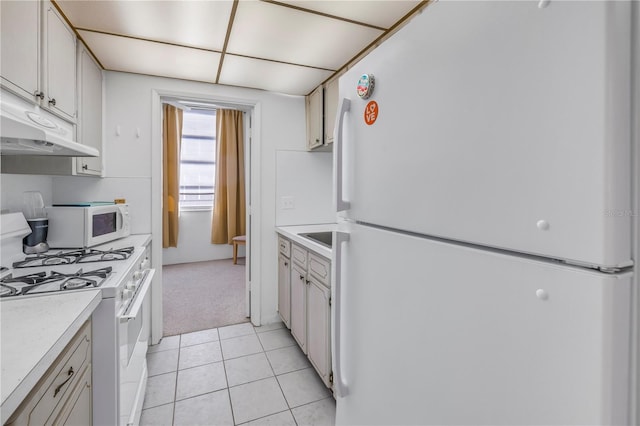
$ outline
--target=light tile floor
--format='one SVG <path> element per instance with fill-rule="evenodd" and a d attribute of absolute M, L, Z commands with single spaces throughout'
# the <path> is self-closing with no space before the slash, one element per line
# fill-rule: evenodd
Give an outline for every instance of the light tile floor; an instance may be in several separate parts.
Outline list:
<path fill-rule="evenodd" d="M 149 376 L 142 414 L 141 425 L 169 425 L 180 426 L 203 425 L 317 425 L 322 426 L 335 425 L 335 401 L 287 329 L 280 323 L 254 328 L 249 322 L 236 325 L 163 338 L 160 344 L 150 347 L 147 357 Z"/>

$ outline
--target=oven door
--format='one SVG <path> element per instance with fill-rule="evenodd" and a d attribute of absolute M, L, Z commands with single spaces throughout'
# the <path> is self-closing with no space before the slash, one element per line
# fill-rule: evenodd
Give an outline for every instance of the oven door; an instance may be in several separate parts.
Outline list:
<path fill-rule="evenodd" d="M 142 281 L 129 305 L 118 315 L 119 364 L 120 368 L 119 375 L 119 407 L 120 425 L 137 425 L 139 422 L 143 403 L 147 377 L 146 357 L 150 330 L 150 289 L 155 270 L 150 268 L 144 272 Z"/>

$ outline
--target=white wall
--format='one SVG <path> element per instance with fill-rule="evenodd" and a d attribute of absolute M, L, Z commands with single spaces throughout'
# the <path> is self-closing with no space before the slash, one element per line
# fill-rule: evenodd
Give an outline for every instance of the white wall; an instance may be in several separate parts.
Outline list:
<path fill-rule="evenodd" d="M 232 246 L 227 244 L 211 244 L 210 242 L 212 211 L 186 211 L 180 212 L 178 246 L 177 248 L 163 248 L 163 265 L 222 259 L 227 259 L 231 258 L 233 253 Z M 244 246 L 240 246 L 238 252 L 239 257 L 245 256 Z"/>
<path fill-rule="evenodd" d="M 149 207 L 151 202 L 151 177 L 109 177 L 100 179 L 69 176 L 61 177 L 55 176 L 53 180 L 53 199 L 57 203 L 88 201 L 112 201 L 117 198 L 124 198 L 129 206 L 131 225 L 131 230 L 133 234 L 151 233 L 151 224 Z"/>
<path fill-rule="evenodd" d="M 34 175 L 0 174 L 0 210 L 10 212 L 17 212 L 22 211 L 23 192 L 28 191 L 40 191 L 42 195 L 45 206 L 53 204 L 53 185 L 51 176 Z"/>
<path fill-rule="evenodd" d="M 254 141 L 259 141 L 260 160 L 259 175 L 253 178 L 259 182 L 260 194 L 254 194 L 253 202 L 259 205 L 261 216 L 253 219 L 260 221 L 259 247 L 255 247 L 261 254 L 258 273 L 253 274 L 252 281 L 259 298 L 260 315 L 256 322 L 267 323 L 277 321 L 277 267 L 275 223 L 276 173 L 276 150 L 305 150 L 305 121 L 304 98 L 263 91 L 115 72 L 105 72 L 106 86 L 105 141 L 106 179 L 54 178 L 55 197 L 72 198 L 79 194 L 94 194 L 95 198 L 109 199 L 115 195 L 112 185 L 118 185 L 122 188 L 118 196 L 124 196 L 131 205 L 137 229 L 155 229 L 151 221 L 153 206 L 157 205 L 157 193 L 138 194 L 142 187 L 147 188 L 153 174 L 151 157 L 161 158 L 161 140 L 152 140 L 152 99 L 154 91 L 233 101 L 254 105 L 259 115 L 253 118 L 260 125 L 259 134 L 254 133 Z M 162 255 L 162 251 L 154 246 L 154 264 Z M 154 243 L 161 240 L 161 235 L 153 235 Z"/>
<path fill-rule="evenodd" d="M 276 205 L 276 226 L 327 223 L 332 223 L 336 221 L 336 215 L 332 208 L 332 163 L 333 157 L 331 152 L 284 151 L 279 149 L 276 154 L 277 174 Z M 293 208 L 287 208 L 284 203 L 283 197 L 289 197 L 293 202 Z"/>
<path fill-rule="evenodd" d="M 260 313 L 257 323 L 269 323 L 277 320 L 277 242 L 274 228 L 276 224 L 276 175 L 280 169 L 280 188 L 288 194 L 299 190 L 286 185 L 296 167 L 287 165 L 285 151 L 299 151 L 294 156 L 304 157 L 309 165 L 309 178 L 327 173 L 326 180 L 330 185 L 331 173 L 326 168 L 327 153 L 305 153 L 305 113 L 304 98 L 256 90 L 115 72 L 105 72 L 105 178 L 61 177 L 1 174 L 2 197 L 0 207 L 4 209 L 21 210 L 22 191 L 40 190 L 46 203 L 126 198 L 131 207 L 133 233 L 150 233 L 154 231 L 152 219 L 160 194 L 153 194 L 154 169 L 161 166 L 152 164 L 152 157 L 160 158 L 161 147 L 160 140 L 152 140 L 152 100 L 154 91 L 167 92 L 195 97 L 228 100 L 255 106 L 253 143 L 259 143 L 259 175 L 253 177 L 261 192 L 252 194 L 252 201 L 262 214 L 252 220 L 259 222 L 261 233 L 254 239 L 260 244 L 252 249 L 260 253 L 257 272 L 252 274 L 253 292 L 257 293 Z M 308 223 L 315 218 L 303 219 L 306 211 L 304 197 L 295 196 L 300 207 L 292 219 L 290 214 L 280 217 L 283 222 Z M 195 232 L 201 232 L 201 223 L 210 221 L 201 215 L 182 228 L 186 239 Z M 231 257 L 231 247 L 212 248 L 209 255 L 222 256 L 217 250 L 227 251 L 226 257 Z M 154 246 L 154 263 L 163 258 L 162 251 Z M 161 235 L 153 235 L 154 243 L 161 241 Z"/>

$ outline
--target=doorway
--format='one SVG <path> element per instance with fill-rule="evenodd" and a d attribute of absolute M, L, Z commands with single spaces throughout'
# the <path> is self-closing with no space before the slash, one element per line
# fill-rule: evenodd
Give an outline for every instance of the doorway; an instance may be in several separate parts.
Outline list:
<path fill-rule="evenodd" d="M 161 142 L 162 116 L 162 102 L 186 100 L 193 105 L 201 104 L 209 106 L 214 105 L 219 108 L 230 108 L 242 110 L 244 117 L 245 178 L 247 242 L 245 248 L 246 256 L 244 260 L 245 265 L 232 265 L 244 269 L 244 314 L 255 325 L 259 325 L 259 305 L 257 296 L 260 291 L 255 291 L 258 283 L 252 282 L 252 272 L 260 267 L 254 263 L 256 256 L 252 256 L 255 239 L 257 223 L 251 220 L 251 215 L 256 213 L 258 206 L 255 200 L 256 189 L 254 180 L 251 176 L 257 176 L 256 151 L 253 147 L 254 143 L 252 131 L 256 124 L 255 116 L 259 106 L 254 103 L 236 99 L 222 99 L 218 97 L 208 97 L 185 93 L 165 93 L 153 91 L 152 108 L 153 140 Z M 163 260 L 163 251 L 161 242 L 162 230 L 162 218 L 161 214 L 162 202 L 162 151 L 161 144 L 152 151 L 152 204 L 153 253 L 153 265 L 158 269 L 162 268 Z M 152 294 L 152 343 L 157 343 L 164 334 L 163 329 L 163 281 L 161 273 L 157 284 L 154 280 L 154 290 Z M 232 245 L 228 245 L 229 253 L 227 257 L 231 258 Z M 214 260 L 210 262 L 224 263 L 222 261 Z M 194 259 L 199 262 L 206 259 Z M 224 265 L 217 265 L 224 269 Z"/>
<path fill-rule="evenodd" d="M 243 323 L 249 321 L 245 311 L 245 258 L 243 257 L 235 265 L 231 259 L 224 259 L 167 265 L 163 266 L 163 336 L 171 336 L 205 330 Z"/>

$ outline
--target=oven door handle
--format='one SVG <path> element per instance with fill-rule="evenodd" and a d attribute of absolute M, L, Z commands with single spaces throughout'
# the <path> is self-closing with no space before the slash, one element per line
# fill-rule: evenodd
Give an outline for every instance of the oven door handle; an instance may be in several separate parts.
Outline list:
<path fill-rule="evenodd" d="M 121 321 L 128 321 L 136 318 L 144 301 L 144 299 L 150 287 L 153 277 L 155 273 L 155 268 L 147 270 L 145 278 L 142 284 L 139 286 L 134 299 L 125 313 L 119 317 Z"/>

